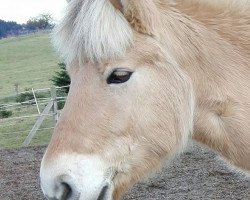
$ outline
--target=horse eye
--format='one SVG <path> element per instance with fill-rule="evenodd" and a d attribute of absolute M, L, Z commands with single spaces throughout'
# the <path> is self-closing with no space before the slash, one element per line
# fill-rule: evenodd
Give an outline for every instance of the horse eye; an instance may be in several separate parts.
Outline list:
<path fill-rule="evenodd" d="M 133 73 L 134 72 L 128 71 L 125 69 L 115 69 L 108 78 L 107 81 L 108 84 L 120 84 L 128 81 Z"/>

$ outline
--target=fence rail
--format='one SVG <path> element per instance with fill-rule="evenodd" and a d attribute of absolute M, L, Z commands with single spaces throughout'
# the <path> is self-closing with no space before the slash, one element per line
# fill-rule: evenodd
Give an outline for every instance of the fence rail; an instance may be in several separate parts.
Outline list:
<path fill-rule="evenodd" d="M 28 95 L 32 94 L 34 98 L 16 103 L 15 102 L 9 103 L 0 104 L 0 110 L 6 110 L 13 113 L 13 115 L 7 118 L 0 118 L 0 148 L 7 148 L 16 142 L 14 140 L 20 140 L 21 136 L 24 144 L 18 144 L 17 147 L 26 146 L 30 145 L 32 139 L 36 136 L 37 132 L 42 132 L 46 134 L 51 131 L 54 127 L 58 119 L 60 112 L 60 110 L 57 105 L 66 102 L 66 94 L 63 96 L 62 94 L 58 95 L 58 92 L 65 88 L 67 88 L 70 86 L 64 86 L 62 87 L 54 87 L 50 88 L 34 89 L 17 94 L 20 95 Z M 46 97 L 38 98 L 37 95 L 44 92 L 48 93 Z M 43 136 L 39 136 L 41 140 L 45 140 Z M 39 138 L 36 138 L 36 143 L 39 143 Z"/>

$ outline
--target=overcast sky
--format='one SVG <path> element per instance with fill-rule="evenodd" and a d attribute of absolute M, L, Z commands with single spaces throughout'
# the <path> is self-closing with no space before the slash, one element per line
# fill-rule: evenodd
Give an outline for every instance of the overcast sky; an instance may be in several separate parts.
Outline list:
<path fill-rule="evenodd" d="M 57 20 L 61 18 L 65 7 L 66 5 L 66 0 L 0 0 L 0 19 L 7 21 L 15 21 L 19 23 L 26 23 L 28 19 L 38 16 L 40 14 L 46 13 L 51 14 L 54 19 Z"/>

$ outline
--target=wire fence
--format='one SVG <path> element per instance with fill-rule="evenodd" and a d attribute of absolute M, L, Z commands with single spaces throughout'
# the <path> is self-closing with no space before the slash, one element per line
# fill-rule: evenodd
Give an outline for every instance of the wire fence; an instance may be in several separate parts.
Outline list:
<path fill-rule="evenodd" d="M 55 125 L 61 110 L 66 100 L 67 96 L 66 92 L 62 91 L 70 86 L 62 86 L 64 87 L 43 88 L 34 90 L 34 89 L 20 93 L 18 95 L 2 98 L 5 99 L 9 99 L 11 100 L 7 103 L 0 99 L 0 149 L 13 148 L 18 148 L 24 145 L 27 146 L 27 144 L 34 145 L 46 145 L 49 141 Z M 27 143 L 22 143 L 25 141 Z"/>

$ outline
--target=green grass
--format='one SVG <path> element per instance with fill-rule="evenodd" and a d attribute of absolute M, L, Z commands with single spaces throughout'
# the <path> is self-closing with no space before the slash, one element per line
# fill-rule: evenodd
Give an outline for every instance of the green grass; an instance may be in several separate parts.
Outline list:
<path fill-rule="evenodd" d="M 50 80 L 54 72 L 57 68 L 57 64 L 59 61 L 57 55 L 54 51 L 50 42 L 50 35 L 46 33 L 38 33 L 30 35 L 14 38 L 0 40 L 0 99 L 6 96 L 10 96 L 15 94 L 15 84 L 19 85 L 20 92 L 27 88 L 41 88 L 50 87 L 52 84 Z"/>
<path fill-rule="evenodd" d="M 32 88 L 36 89 L 41 88 L 48 88 L 53 84 L 50 80 L 54 74 L 54 72 L 58 69 L 57 64 L 59 60 L 51 45 L 49 34 L 43 33 L 37 33 L 31 35 L 0 40 L 0 103 L 8 104 L 12 104 L 15 100 L 15 84 L 19 84 L 19 92 L 23 91 L 27 88 Z M 8 119 L 0 119 L 0 149 L 18 148 L 21 147 L 23 142 L 36 121 L 36 118 L 12 119 L 11 118 L 20 116 L 37 114 L 36 106 L 30 104 L 30 106 L 14 109 L 12 109 L 13 115 Z M 52 130 L 45 130 L 37 132 L 30 145 L 44 145 L 48 143 L 52 133 Z M 54 123 L 52 117 L 47 117 L 40 129 L 53 127 Z M 45 107 L 41 106 L 41 110 Z"/>

